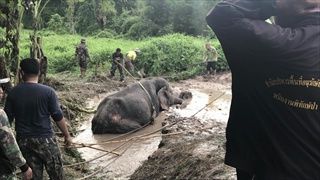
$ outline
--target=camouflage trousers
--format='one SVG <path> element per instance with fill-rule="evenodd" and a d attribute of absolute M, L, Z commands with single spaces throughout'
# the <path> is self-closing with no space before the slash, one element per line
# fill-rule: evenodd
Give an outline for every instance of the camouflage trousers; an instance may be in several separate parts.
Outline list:
<path fill-rule="evenodd" d="M 14 174 L 11 174 L 7 175 L 0 175 L 0 180 L 17 180 L 16 175 Z"/>
<path fill-rule="evenodd" d="M 43 180 L 43 171 L 45 166 L 47 173 L 52 180 L 61 180 L 65 179 L 64 174 L 62 162 L 61 155 L 57 142 L 55 138 L 28 138 L 24 139 L 18 139 L 18 144 L 20 148 L 22 153 L 26 160 L 28 164 L 33 170 L 33 180 Z"/>

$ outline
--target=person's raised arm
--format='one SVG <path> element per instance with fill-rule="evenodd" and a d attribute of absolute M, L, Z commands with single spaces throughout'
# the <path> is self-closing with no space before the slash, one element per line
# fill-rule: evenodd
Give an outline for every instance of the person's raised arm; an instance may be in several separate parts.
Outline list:
<path fill-rule="evenodd" d="M 222 45 L 234 51 L 244 52 L 256 52 L 263 51 L 265 56 L 269 51 L 270 53 L 277 52 L 285 52 L 286 49 L 293 44 L 293 41 L 298 40 L 294 38 L 297 33 L 290 28 L 283 28 L 277 25 L 267 23 L 265 20 L 276 14 L 275 0 L 269 0 L 265 1 L 261 0 L 226 0 L 217 4 L 216 7 L 211 10 L 206 18 L 208 24 L 216 34 Z"/>

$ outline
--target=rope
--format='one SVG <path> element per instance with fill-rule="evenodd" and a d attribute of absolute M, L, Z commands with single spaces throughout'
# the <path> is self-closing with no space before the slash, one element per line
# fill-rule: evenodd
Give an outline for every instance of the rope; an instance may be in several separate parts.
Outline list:
<path fill-rule="evenodd" d="M 148 97 L 152 105 L 152 111 L 153 109 L 152 117 L 155 118 L 156 118 L 156 109 L 153 102 L 152 101 L 151 95 L 149 93 L 145 88 L 140 81 L 137 81 L 131 73 L 120 63 L 116 61 L 115 62 L 123 68 L 126 72 L 127 73 L 128 73 L 131 78 L 138 83 L 143 90 L 144 90 Z"/>
<path fill-rule="evenodd" d="M 92 159 L 86 161 L 73 164 L 69 165 L 65 165 L 64 167 L 70 167 L 79 165 L 87 163 L 103 157 L 109 154 L 110 154 L 110 152 L 106 152 L 108 153 L 105 153 L 99 156 Z M 123 146 L 129 142 L 126 142 L 122 144 L 110 151 L 113 152 L 119 149 Z M 122 155 L 121 153 L 117 156 L 121 156 Z"/>
<path fill-rule="evenodd" d="M 113 143 L 125 142 L 124 143 L 111 151 L 108 151 L 108 152 L 90 160 L 82 162 L 64 166 L 65 167 L 70 167 L 87 163 L 103 157 L 111 153 L 112 153 L 118 156 L 114 157 L 111 158 L 115 158 L 115 159 L 103 167 L 89 175 L 79 179 L 81 180 L 86 179 L 93 176 L 99 172 L 103 169 L 107 167 L 125 153 L 132 144 L 125 149 L 122 153 L 115 153 L 114 151 L 120 148 L 129 142 L 139 139 L 144 139 L 151 138 L 159 136 L 169 136 L 181 134 L 185 131 L 179 132 L 166 134 L 150 136 L 168 127 L 170 127 L 176 124 L 185 120 L 186 119 L 182 119 L 180 120 L 175 122 L 171 124 L 166 125 L 149 133 L 143 135 L 137 136 L 132 137 L 128 139 L 117 141 L 112 141 L 121 137 L 124 137 L 137 131 L 145 127 L 151 123 L 149 122 L 141 127 L 124 134 L 118 136 L 107 140 L 101 143 L 89 144 L 79 144 L 75 143 L 73 144 L 80 145 L 82 146 L 77 148 L 86 147 L 98 150 L 103 150 L 101 149 L 92 147 L 92 146 Z M 194 117 L 204 109 L 224 95 L 225 95 L 225 91 L 217 97 L 211 101 L 202 108 L 200 109 L 190 117 Z M 150 95 L 141 83 L 141 82 L 138 81 L 139 84 L 144 91 L 145 91 L 149 98 L 151 102 L 153 109 L 153 117 L 155 113 L 155 108 L 152 102 L 151 96 Z M 118 64 L 136 81 L 135 79 L 129 71 L 121 64 L 117 62 L 116 63 Z M 208 127 L 210 128 L 204 128 L 206 129 L 210 129 L 213 127 Z M 199 130 L 203 130 L 205 129 L 201 129 Z"/>
<path fill-rule="evenodd" d="M 122 137 L 124 137 L 140 130 L 144 128 L 150 124 L 152 122 L 148 122 L 148 123 L 144 125 L 139 128 L 133 130 L 121 135 L 111 138 L 105 141 L 102 141 L 101 144 L 105 144 L 103 143 L 107 144 L 107 142 L 116 142 L 118 141 L 114 141 L 112 140 L 118 139 Z M 73 146 L 71 147 L 80 148 L 86 148 L 84 147 L 90 148 L 94 145 L 100 145 L 100 143 L 90 144 L 78 143 L 74 143 L 72 144 L 78 145 L 80 146 Z"/>
<path fill-rule="evenodd" d="M 114 162 L 124 154 L 129 148 L 130 147 L 132 146 L 133 142 L 128 146 L 124 149 L 124 150 L 120 155 L 120 156 L 115 157 L 111 157 L 115 159 L 114 160 L 110 162 L 106 165 L 102 167 L 101 167 L 96 171 L 86 176 L 79 179 L 80 180 L 88 179 L 89 178 L 93 176 L 102 170 L 106 168 Z M 129 142 L 125 142 L 125 143 L 121 145 L 114 149 L 112 150 L 116 150 L 128 143 Z"/>
<path fill-rule="evenodd" d="M 113 143 L 124 142 L 130 141 L 134 139 L 138 139 L 142 137 L 148 136 L 158 132 L 168 127 L 170 127 L 182 121 L 186 120 L 187 119 L 182 119 L 180 120 L 175 122 L 171 124 L 166 125 L 149 133 L 138 136 L 135 136 L 125 140 L 117 141 L 111 141 L 113 140 L 127 135 L 133 133 L 133 131 L 130 132 L 119 136 L 108 140 L 100 143 L 88 144 L 84 144 L 87 146 L 100 145 Z M 204 109 L 214 102 L 219 99 L 224 95 L 225 95 L 225 92 L 223 92 L 217 97 L 211 101 L 202 108 L 195 113 L 191 116 L 190 116 L 191 118 L 194 117 Z M 147 124 L 135 130 L 134 131 L 134 132 L 141 129 L 147 125 Z"/>

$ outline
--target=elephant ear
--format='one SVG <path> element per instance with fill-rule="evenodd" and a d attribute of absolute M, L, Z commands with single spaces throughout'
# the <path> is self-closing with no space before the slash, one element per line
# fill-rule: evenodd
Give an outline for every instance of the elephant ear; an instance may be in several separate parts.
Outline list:
<path fill-rule="evenodd" d="M 159 102 L 161 110 L 169 110 L 170 103 L 169 102 L 169 97 L 167 89 L 167 87 L 164 87 L 159 90 L 157 95 L 158 95 Z"/>

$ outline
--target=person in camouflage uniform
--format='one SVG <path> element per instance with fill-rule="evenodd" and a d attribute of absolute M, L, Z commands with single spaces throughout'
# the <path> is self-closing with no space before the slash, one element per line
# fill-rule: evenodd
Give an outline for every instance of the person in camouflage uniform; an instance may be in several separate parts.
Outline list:
<path fill-rule="evenodd" d="M 44 167 L 45 167 L 50 179 L 57 180 L 65 179 L 60 150 L 52 129 L 51 121 L 50 117 L 54 120 L 61 131 L 64 137 L 66 145 L 69 146 L 72 142 L 67 127 L 66 123 L 59 105 L 58 99 L 54 90 L 50 87 L 38 83 L 39 65 L 37 59 L 28 59 L 21 60 L 20 65 L 20 73 L 22 76 L 23 82 L 12 89 L 6 98 L 5 109 L 10 123 L 15 122 L 16 135 L 19 146 L 28 164 L 33 170 L 33 175 L 35 180 L 42 180 Z"/>
<path fill-rule="evenodd" d="M 32 177 L 32 171 L 31 169 L 26 162 L 18 146 L 13 133 L 10 127 L 8 119 L 6 114 L 1 108 L 0 111 L 0 180 L 7 180 L 16 179 L 16 177 L 14 173 L 16 167 L 18 167 L 22 170 L 23 179 L 31 179 Z M 2 99 L 3 93 L 3 91 L 1 87 L 0 88 L 0 99 Z M 0 80 L 0 83 L 5 82 Z"/>
<path fill-rule="evenodd" d="M 44 83 L 44 82 L 46 78 L 47 71 L 48 65 L 47 57 L 45 56 L 41 59 L 40 64 L 40 70 L 39 81 L 40 83 Z"/>
<path fill-rule="evenodd" d="M 110 78 L 114 77 L 116 69 L 118 68 L 120 75 L 120 81 L 123 81 L 124 80 L 123 67 L 124 58 L 120 48 L 118 48 L 115 50 L 117 51 L 112 54 L 112 65 L 110 73 Z"/>
<path fill-rule="evenodd" d="M 88 50 L 86 46 L 86 42 L 85 39 L 81 39 L 81 42 L 76 48 L 75 54 L 76 58 L 78 61 L 80 68 L 80 73 L 81 73 L 80 77 L 84 77 L 86 72 L 87 66 L 87 64 L 90 58 Z"/>

